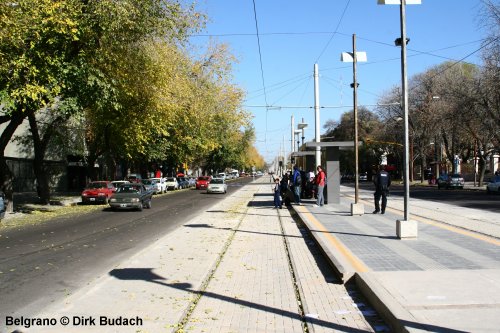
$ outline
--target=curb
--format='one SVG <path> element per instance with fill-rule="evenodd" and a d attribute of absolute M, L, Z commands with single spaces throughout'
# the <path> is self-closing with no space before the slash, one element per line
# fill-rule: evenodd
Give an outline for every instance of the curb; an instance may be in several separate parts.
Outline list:
<path fill-rule="evenodd" d="M 327 245 L 327 241 L 323 238 L 323 232 L 315 230 L 314 226 L 308 218 L 304 216 L 304 214 L 296 210 L 294 205 L 292 206 L 294 219 L 298 218 L 302 224 L 306 226 L 313 239 L 318 245 L 330 265 L 334 270 L 336 275 L 339 277 L 343 284 L 347 283 L 355 276 L 356 272 L 355 268 L 346 260 L 343 255 L 342 255 L 336 251 L 332 251 L 331 247 Z"/>
<path fill-rule="evenodd" d="M 325 240 L 324 232 L 315 230 L 313 223 L 302 213 L 298 211 L 295 206 L 292 206 L 294 218 L 299 219 L 306 227 L 314 240 L 320 248 L 326 259 L 337 275 L 341 280 L 343 284 L 354 281 L 361 293 L 390 327 L 392 331 L 409 333 L 418 332 L 427 332 L 424 326 L 419 323 L 417 319 L 398 302 L 378 281 L 370 272 L 358 272 L 339 251 L 335 251 Z M 339 241 L 335 236 L 330 235 Z"/>

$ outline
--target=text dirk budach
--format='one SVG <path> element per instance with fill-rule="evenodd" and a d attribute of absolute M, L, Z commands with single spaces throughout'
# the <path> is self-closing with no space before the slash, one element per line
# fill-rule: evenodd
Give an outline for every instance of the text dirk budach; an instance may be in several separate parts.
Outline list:
<path fill-rule="evenodd" d="M 59 318 L 39 318 L 41 317 L 34 318 L 26 317 L 20 316 L 22 317 L 5 316 L 5 326 L 20 326 L 26 328 L 41 326 L 54 326 L 58 325 L 69 326 L 78 326 L 82 327 L 87 326 L 143 326 L 143 319 L 137 316 L 128 318 L 120 316 L 116 317 L 100 316 L 63 316 Z"/>

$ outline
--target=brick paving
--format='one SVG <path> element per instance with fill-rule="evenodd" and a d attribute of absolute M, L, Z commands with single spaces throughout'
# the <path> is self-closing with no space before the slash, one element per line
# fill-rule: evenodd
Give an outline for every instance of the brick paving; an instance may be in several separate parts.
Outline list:
<path fill-rule="evenodd" d="M 44 309 L 38 316 L 58 318 L 62 316 L 93 317 L 104 315 L 111 317 L 141 317 L 145 323 L 139 327 L 62 326 L 30 328 L 27 332 L 177 332 L 304 332 L 306 325 L 309 332 L 363 332 L 388 331 L 386 326 L 353 285 L 341 285 L 304 229 L 293 220 L 288 210 L 273 210 L 271 187 L 267 178 L 261 178 L 230 196 L 222 197 L 220 202 L 134 256 L 110 269 L 109 273 L 89 283 L 87 287 L 70 294 L 61 302 Z"/>

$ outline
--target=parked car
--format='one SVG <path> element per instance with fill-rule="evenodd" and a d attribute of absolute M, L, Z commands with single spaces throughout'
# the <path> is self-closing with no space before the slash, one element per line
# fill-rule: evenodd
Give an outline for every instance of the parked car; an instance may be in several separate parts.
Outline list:
<path fill-rule="evenodd" d="M 206 189 L 207 188 L 209 183 L 211 179 L 211 177 L 209 176 L 201 176 L 197 178 L 196 183 L 196 189 L 198 190 L 202 189 Z"/>
<path fill-rule="evenodd" d="M 166 191 L 166 183 L 164 178 L 151 178 L 154 182 L 155 180 L 155 187 L 154 192 L 155 194 L 160 193 L 165 193 Z"/>
<path fill-rule="evenodd" d="M 224 179 L 220 178 L 213 178 L 209 183 L 207 189 L 207 193 L 226 193 L 227 191 L 227 185 Z"/>
<path fill-rule="evenodd" d="M 192 177 L 190 177 L 188 178 L 189 186 L 190 187 L 195 187 L 196 185 L 196 178 Z"/>
<path fill-rule="evenodd" d="M 140 174 L 136 173 L 131 173 L 133 174 L 129 174 L 126 179 L 130 182 L 133 183 L 140 183 L 142 180 L 142 176 Z"/>
<path fill-rule="evenodd" d="M 492 193 L 496 193 L 500 194 L 500 180 L 496 181 L 493 180 L 492 182 L 488 183 L 486 189 L 487 189 L 487 193 L 492 194 Z"/>
<path fill-rule="evenodd" d="M 109 199 L 112 195 L 116 189 L 111 182 L 107 181 L 94 181 L 89 183 L 83 191 L 81 195 L 82 203 L 98 203 L 107 204 Z"/>
<path fill-rule="evenodd" d="M 7 206 L 7 201 L 4 193 L 0 191 L 0 220 L 4 218 Z"/>
<path fill-rule="evenodd" d="M 156 181 L 152 179 L 142 179 L 141 183 L 144 185 L 147 190 L 153 192 L 151 193 L 155 193 L 156 187 Z"/>
<path fill-rule="evenodd" d="M 218 173 L 217 178 L 219 178 L 225 180 L 226 180 L 227 176 L 226 173 L 222 172 L 223 173 Z"/>
<path fill-rule="evenodd" d="M 179 184 L 176 178 L 174 177 L 167 177 L 166 179 L 165 177 L 165 182 L 167 190 L 178 190 L 179 188 Z"/>
<path fill-rule="evenodd" d="M 461 174 L 454 174 L 450 175 L 442 175 L 438 178 L 437 183 L 438 181 L 438 189 L 445 188 L 447 189 L 452 188 L 458 188 L 463 189 L 465 183 L 464 179 Z"/>
<path fill-rule="evenodd" d="M 117 188 L 124 184 L 128 184 L 131 183 L 127 180 L 117 180 L 115 181 L 111 181 L 112 185 L 116 188 Z"/>
<path fill-rule="evenodd" d="M 109 201 L 109 204 L 112 210 L 119 209 L 137 209 L 141 211 L 144 207 L 151 208 L 152 204 L 152 198 L 153 192 L 146 189 L 146 187 L 141 183 L 131 183 L 129 184 L 124 184 L 118 188 Z"/>
<path fill-rule="evenodd" d="M 189 187 L 189 183 L 187 179 L 183 177 L 177 177 L 177 180 L 179 184 L 179 188 L 184 189 L 188 188 Z"/>
<path fill-rule="evenodd" d="M 359 176 L 359 181 L 366 181 L 364 182 L 368 181 L 368 177 L 367 172 L 363 172 L 365 173 L 361 173 Z"/>

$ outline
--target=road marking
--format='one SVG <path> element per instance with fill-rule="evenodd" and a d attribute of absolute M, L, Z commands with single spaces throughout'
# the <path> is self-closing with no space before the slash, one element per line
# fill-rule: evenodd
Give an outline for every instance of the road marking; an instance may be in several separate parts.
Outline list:
<path fill-rule="evenodd" d="M 295 209 L 305 216 L 308 220 L 314 224 L 317 229 L 323 233 L 328 240 L 347 260 L 356 270 L 358 272 L 365 272 L 369 271 L 368 267 L 356 256 L 335 237 L 327 230 L 324 226 L 306 207 L 302 206 L 295 206 Z"/>

